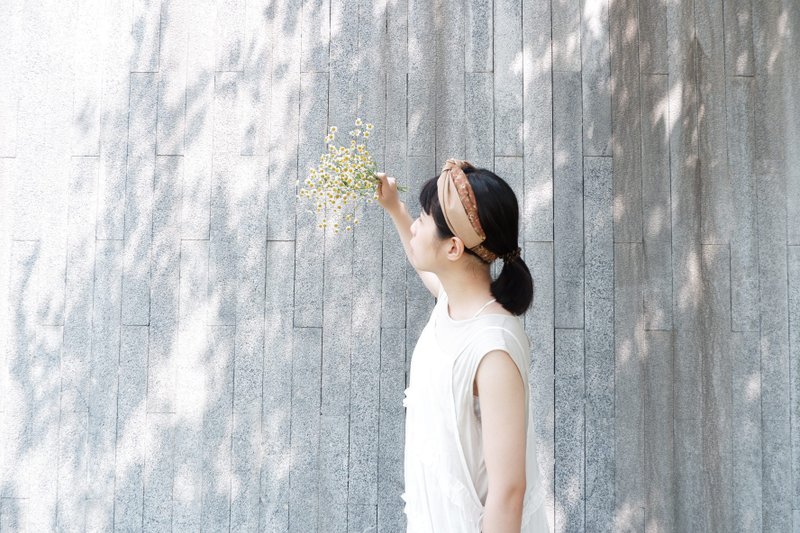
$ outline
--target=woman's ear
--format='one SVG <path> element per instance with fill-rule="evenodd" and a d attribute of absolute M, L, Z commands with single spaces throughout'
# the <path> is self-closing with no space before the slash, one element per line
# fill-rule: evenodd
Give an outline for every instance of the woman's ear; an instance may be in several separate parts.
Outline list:
<path fill-rule="evenodd" d="M 464 252 L 464 243 L 458 236 L 454 236 L 448 239 L 447 257 L 454 261 L 458 259 Z"/>

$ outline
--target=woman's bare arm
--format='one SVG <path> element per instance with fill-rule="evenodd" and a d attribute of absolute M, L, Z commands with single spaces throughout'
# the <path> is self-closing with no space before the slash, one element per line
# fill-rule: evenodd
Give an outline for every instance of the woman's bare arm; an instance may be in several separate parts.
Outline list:
<path fill-rule="evenodd" d="M 526 487 L 525 461 L 526 457 L 526 432 L 524 383 L 516 365 L 507 351 L 495 350 L 484 355 L 479 365 L 475 379 L 480 400 L 483 447 L 488 479 L 488 492 L 482 530 L 486 533 L 520 532 L 524 496 Z"/>
<path fill-rule="evenodd" d="M 412 219 L 408 212 L 404 203 L 400 201 L 395 177 L 387 177 L 385 173 L 376 173 L 380 181 L 376 188 L 375 197 L 379 203 L 392 218 L 398 232 L 409 262 L 411 262 L 411 251 L 410 247 Z M 438 297 L 441 285 L 440 281 L 434 273 L 415 269 L 426 287 L 434 297 Z"/>

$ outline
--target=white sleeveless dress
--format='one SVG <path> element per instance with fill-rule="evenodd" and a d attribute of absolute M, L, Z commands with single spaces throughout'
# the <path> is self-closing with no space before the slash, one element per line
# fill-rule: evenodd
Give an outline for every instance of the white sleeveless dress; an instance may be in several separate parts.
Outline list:
<path fill-rule="evenodd" d="M 495 349 L 506 350 L 518 366 L 525 385 L 527 430 L 526 455 L 526 489 L 521 527 L 521 533 L 545 533 L 550 531 L 544 507 L 545 490 L 537 458 L 533 419 L 529 407 L 528 369 L 530 362 L 530 345 L 521 320 L 518 316 L 491 314 L 478 315 L 492 300 L 486 303 L 472 319 L 452 320 L 447 310 L 447 296 L 442 288 L 430 318 L 422 332 L 412 355 L 409 382 L 403 403 L 406 408 L 403 499 L 408 533 L 479 533 L 481 529 L 488 484 L 482 446 L 479 403 L 473 392 L 472 384 L 482 356 Z"/>

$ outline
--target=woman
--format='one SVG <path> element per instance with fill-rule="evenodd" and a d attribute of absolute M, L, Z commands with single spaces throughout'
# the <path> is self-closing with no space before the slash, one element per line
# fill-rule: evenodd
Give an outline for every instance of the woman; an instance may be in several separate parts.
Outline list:
<path fill-rule="evenodd" d="M 544 509 L 544 489 L 537 461 L 533 419 L 529 407 L 528 369 L 530 360 L 530 345 L 520 317 L 529 307 L 533 296 L 532 278 L 518 247 L 518 202 L 510 185 L 489 170 L 476 168 L 465 160 L 448 159 L 440 175 L 423 184 L 420 194 L 421 214 L 413 223 L 397 192 L 396 180 L 381 173 L 376 198 L 393 219 L 409 260 L 437 302 L 412 354 L 408 389 L 403 403 L 406 411 L 403 499 L 410 533 L 547 532 L 549 528 Z M 505 262 L 497 280 L 491 280 L 490 264 L 499 258 Z"/>

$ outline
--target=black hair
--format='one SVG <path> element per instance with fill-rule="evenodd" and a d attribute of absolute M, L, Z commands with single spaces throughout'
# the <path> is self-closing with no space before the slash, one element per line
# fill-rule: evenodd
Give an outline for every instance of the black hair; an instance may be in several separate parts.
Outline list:
<path fill-rule="evenodd" d="M 474 193 L 478 209 L 478 217 L 487 238 L 480 244 L 498 256 L 497 260 L 502 261 L 499 256 L 514 251 L 518 247 L 519 225 L 519 209 L 516 195 L 507 182 L 488 169 L 466 166 L 464 172 Z M 533 300 L 534 289 L 532 276 L 522 257 L 518 257 L 509 262 L 504 262 L 500 275 L 491 284 L 490 289 L 493 296 L 505 309 L 517 316 L 524 314 L 530 306 Z M 424 183 L 420 191 L 419 198 L 421 209 L 435 221 L 439 238 L 443 240 L 454 236 L 447 225 L 439 203 L 437 183 L 439 175 Z M 477 254 L 465 246 L 464 251 L 477 257 L 483 261 Z"/>

